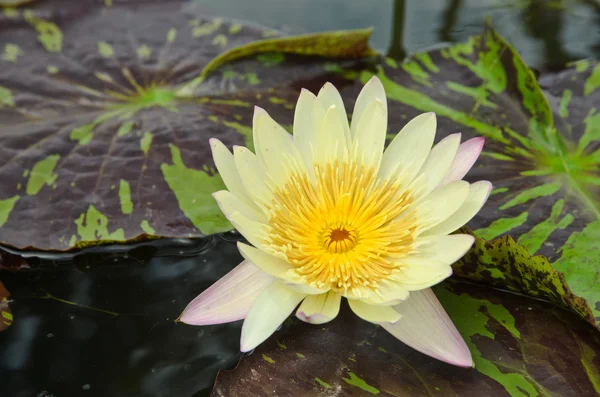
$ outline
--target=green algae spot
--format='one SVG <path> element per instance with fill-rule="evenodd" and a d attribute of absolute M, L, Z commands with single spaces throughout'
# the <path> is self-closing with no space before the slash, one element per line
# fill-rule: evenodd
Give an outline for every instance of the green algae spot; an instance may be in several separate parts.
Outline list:
<path fill-rule="evenodd" d="M 433 63 L 433 62 L 429 54 L 425 52 L 424 52 L 413 55 L 415 56 L 413 57 L 423 64 L 430 72 L 436 73 L 439 72 L 439 67 Z"/>
<path fill-rule="evenodd" d="M 213 38 L 212 43 L 213 45 L 217 45 L 223 47 L 225 47 L 226 46 L 228 41 L 227 36 L 226 36 L 222 34 L 218 34 Z"/>
<path fill-rule="evenodd" d="M 48 65 L 47 68 L 48 73 L 51 74 L 55 74 L 59 72 L 59 68 L 55 66 L 51 65 Z"/>
<path fill-rule="evenodd" d="M 279 348 L 284 349 L 284 350 L 287 349 L 287 346 L 279 341 L 277 340 L 276 342 Z"/>
<path fill-rule="evenodd" d="M 423 70 L 420 64 L 413 60 L 407 60 L 400 64 L 402 68 L 410 75 L 413 80 L 421 84 L 429 87 L 433 85 L 431 83 L 429 80 L 429 74 Z"/>
<path fill-rule="evenodd" d="M 422 111 L 433 111 L 439 116 L 446 117 L 458 123 L 474 129 L 483 135 L 503 143 L 510 143 L 503 135 L 502 131 L 498 128 L 482 122 L 475 119 L 471 116 L 453 109 L 437 102 L 421 92 L 407 88 L 396 83 L 387 77 L 381 69 L 377 74 L 384 87 L 389 99 L 397 101 Z M 364 84 L 371 78 L 373 74 L 369 72 L 362 72 L 360 78 Z"/>
<path fill-rule="evenodd" d="M 476 87 L 471 87 L 467 86 L 454 82 L 449 81 L 446 84 L 449 89 L 458 93 L 465 95 L 470 96 L 475 100 L 478 105 L 482 105 L 494 109 L 498 108 L 496 104 L 488 100 L 489 95 L 488 90 L 485 85 L 480 86 Z"/>
<path fill-rule="evenodd" d="M 494 340 L 496 336 L 487 329 L 488 321 L 493 318 L 516 338 L 520 340 L 520 333 L 515 327 L 515 319 L 504 306 L 492 303 L 486 300 L 474 298 L 466 294 L 457 295 L 445 287 L 435 287 L 435 292 L 467 344 L 472 354 L 476 370 L 500 383 L 512 397 L 532 397 L 540 395 L 535 386 L 522 375 L 514 372 L 506 373 L 506 367 L 500 370 L 495 362 L 484 357 L 472 340 L 476 335 Z"/>
<path fill-rule="evenodd" d="M 285 60 L 285 55 L 282 53 L 267 53 L 263 54 L 259 54 L 256 58 L 257 60 L 267 67 L 271 67 L 279 64 Z"/>
<path fill-rule="evenodd" d="M 318 384 L 326 389 L 330 389 L 333 387 L 319 378 L 318 377 L 314 379 Z"/>
<path fill-rule="evenodd" d="M 566 88 L 563 92 L 560 103 L 559 110 L 559 115 L 564 118 L 567 118 L 569 115 L 568 106 L 572 98 L 572 90 Z"/>
<path fill-rule="evenodd" d="M 0 200 L 0 228 L 6 222 L 16 203 L 19 199 L 20 198 L 19 194 L 7 199 Z"/>
<path fill-rule="evenodd" d="M 302 359 L 305 358 L 305 355 L 301 354 L 303 353 L 296 352 L 296 355 L 297 357 Z"/>
<path fill-rule="evenodd" d="M 392 58 L 387 57 L 384 59 L 386 64 L 390 67 L 394 69 L 396 69 L 398 68 L 398 64 L 396 60 Z"/>
<path fill-rule="evenodd" d="M 97 123 L 93 122 L 88 124 L 83 125 L 76 128 L 71 132 L 69 136 L 72 141 L 77 141 L 81 145 L 85 145 L 90 142 L 93 136 L 93 131 Z"/>
<path fill-rule="evenodd" d="M 231 24 L 228 31 L 229 31 L 230 34 L 235 34 L 239 33 L 242 29 L 242 25 L 241 24 L 233 23 L 235 24 Z"/>
<path fill-rule="evenodd" d="M 257 85 L 261 82 L 256 73 L 252 72 L 251 73 L 247 73 L 243 76 L 247 81 L 250 85 Z"/>
<path fill-rule="evenodd" d="M 70 247 L 74 247 L 75 246 L 77 241 L 77 237 L 76 235 L 72 235 L 69 241 L 69 245 Z"/>
<path fill-rule="evenodd" d="M 128 121 L 120 125 L 117 131 L 117 136 L 120 137 L 128 134 L 132 129 L 135 124 L 135 122 L 133 121 Z"/>
<path fill-rule="evenodd" d="M 14 104 L 14 99 L 12 93 L 8 88 L 1 86 L 0 87 L 0 108 L 5 107 L 14 107 L 15 103 Z"/>
<path fill-rule="evenodd" d="M 575 70 L 580 73 L 585 71 L 589 68 L 590 64 L 590 61 L 588 60 L 578 60 L 580 61 L 576 61 L 572 64 L 575 66 Z"/>
<path fill-rule="evenodd" d="M 585 82 L 584 87 L 584 95 L 587 96 L 589 95 L 598 88 L 600 87 L 600 64 L 597 64 L 588 78 Z"/>
<path fill-rule="evenodd" d="M 560 189 L 562 184 L 559 182 L 550 183 L 541 185 L 525 190 L 520 193 L 514 198 L 505 204 L 499 207 L 500 210 L 504 210 L 521 204 L 527 203 L 528 201 L 542 197 L 550 196 L 556 193 Z"/>
<path fill-rule="evenodd" d="M 9 43 L 7 43 L 4 48 L 4 51 L 2 57 L 3 61 L 8 62 L 16 62 L 19 56 L 24 54 L 23 53 L 23 52 L 19 46 L 15 44 Z"/>
<path fill-rule="evenodd" d="M 209 35 L 215 33 L 221 27 L 222 23 L 222 19 L 215 19 L 204 24 L 197 26 L 192 29 L 192 33 L 193 37 L 200 37 Z"/>
<path fill-rule="evenodd" d="M 243 135 L 245 139 L 245 146 L 249 148 L 250 150 L 254 150 L 252 135 L 252 128 L 242 124 L 236 122 L 232 122 L 223 120 L 222 123 L 226 126 L 235 129 L 239 133 Z"/>
<path fill-rule="evenodd" d="M 492 190 L 490 194 L 491 196 L 494 195 L 502 193 L 509 191 L 509 188 L 505 187 L 501 187 L 503 188 L 497 188 Z"/>
<path fill-rule="evenodd" d="M 93 205 L 90 205 L 87 212 L 81 214 L 74 222 L 77 227 L 77 233 L 82 241 L 90 242 L 99 240 L 110 241 L 123 241 L 125 240 L 123 228 L 116 229 L 113 233 L 108 231 L 108 218 L 94 207 Z"/>
<path fill-rule="evenodd" d="M 137 49 L 137 54 L 139 58 L 145 59 L 150 57 L 152 53 L 152 52 L 151 48 L 144 44 Z"/>
<path fill-rule="evenodd" d="M 31 10 L 25 10 L 23 14 L 26 21 L 32 25 L 38 31 L 38 39 L 48 52 L 59 52 L 62 50 L 63 34 L 59 27 L 54 23 L 35 17 Z"/>
<path fill-rule="evenodd" d="M 357 387 L 363 390 L 375 395 L 380 393 L 380 391 L 374 387 L 373 387 L 369 385 L 362 379 L 352 372 L 348 371 L 349 378 L 341 378 L 348 384 Z"/>
<path fill-rule="evenodd" d="M 19 12 L 15 7 L 3 6 L 4 7 L 0 7 L 1 10 L 2 8 L 3 13 L 7 18 L 11 18 L 11 19 L 15 18 L 19 16 Z"/>
<path fill-rule="evenodd" d="M 108 43 L 103 41 L 99 41 L 101 42 L 98 42 L 98 51 L 101 56 L 105 58 L 109 58 L 113 57 L 114 53 L 113 46 Z"/>
<path fill-rule="evenodd" d="M 177 34 L 177 30 L 174 28 L 170 28 L 167 34 L 167 42 L 170 43 L 174 42 L 176 40 Z"/>
<path fill-rule="evenodd" d="M 559 219 L 564 207 L 565 202 L 562 198 L 554 204 L 551 211 L 550 217 L 535 226 L 530 230 L 519 237 L 517 243 L 526 247 L 529 253 L 534 254 L 540 249 L 542 245 L 556 229 L 563 229 L 570 225 L 575 219 L 572 214 L 566 214 L 563 218 Z"/>
<path fill-rule="evenodd" d="M 388 353 L 388 351 L 384 348 L 380 346 L 379 348 L 378 346 L 378 349 L 379 351 L 384 353 Z"/>
<path fill-rule="evenodd" d="M 227 231 L 233 228 L 222 213 L 213 198 L 212 193 L 226 188 L 220 177 L 216 175 L 210 175 L 203 171 L 185 167 L 179 148 L 170 143 L 172 164 L 163 163 L 160 168 L 167 183 L 176 196 L 179 206 L 183 212 L 198 229 L 205 235 Z"/>
<path fill-rule="evenodd" d="M 263 360 L 264 360 L 270 364 L 274 364 L 275 362 L 276 361 L 264 354 L 262 354 L 262 356 Z"/>
<path fill-rule="evenodd" d="M 592 108 L 584 120 L 585 125 L 583 134 L 579 140 L 576 155 L 581 156 L 587 147 L 590 143 L 595 141 L 600 140 L 600 112 L 596 112 L 596 109 Z"/>
<path fill-rule="evenodd" d="M 152 228 L 147 220 L 143 220 L 140 225 L 141 229 L 147 234 L 150 235 L 154 235 L 156 234 L 155 229 Z"/>
<path fill-rule="evenodd" d="M 146 155 L 147 155 L 153 139 L 153 135 L 149 132 L 145 132 L 140 141 L 140 147 L 145 156 Z"/>
<path fill-rule="evenodd" d="M 171 90 L 158 87 L 149 87 L 137 96 L 131 99 L 131 103 L 142 108 L 146 107 L 157 106 L 169 109 L 175 99 L 175 92 L 171 91 Z"/>
<path fill-rule="evenodd" d="M 475 230 L 476 235 L 486 240 L 490 240 L 524 224 L 527 220 L 528 216 L 528 212 L 524 212 L 519 215 L 515 217 L 511 218 L 501 218 L 494 221 L 486 228 L 482 228 Z"/>
<path fill-rule="evenodd" d="M 575 295 L 585 297 L 593 311 L 595 317 L 600 316 L 600 289 L 597 282 L 598 272 L 597 262 L 600 255 L 600 246 L 598 243 L 598 236 L 600 236 L 600 220 L 595 220 L 587 225 L 582 231 L 571 234 L 567 241 L 563 246 L 561 252 L 561 256 L 557 261 L 553 263 L 553 267 L 557 270 L 564 273 L 568 284 Z"/>
<path fill-rule="evenodd" d="M 53 173 L 55 167 L 60 158 L 60 155 L 51 155 L 37 162 L 31 170 L 27 184 L 26 191 L 28 195 L 36 195 L 44 185 L 52 186 L 59 175 Z"/>
<path fill-rule="evenodd" d="M 130 214 L 133 210 L 133 204 L 131 200 L 131 194 L 130 185 L 128 181 L 121 179 L 119 186 L 119 195 L 121 206 L 121 210 L 123 214 Z"/>

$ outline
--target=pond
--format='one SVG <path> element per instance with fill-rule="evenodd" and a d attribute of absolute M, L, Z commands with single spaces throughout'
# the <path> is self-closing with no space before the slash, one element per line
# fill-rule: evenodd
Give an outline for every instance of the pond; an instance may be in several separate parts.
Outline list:
<path fill-rule="evenodd" d="M 0 279 L 10 293 L 10 308 L 15 322 L 0 334 L 0 395 L 8 397 L 63 397 L 80 396 L 127 397 L 146 396 L 193 397 L 210 396 L 218 370 L 234 368 L 242 356 L 239 350 L 241 322 L 219 325 L 196 327 L 174 322 L 188 303 L 242 260 L 235 244 L 242 237 L 235 232 L 225 232 L 202 238 L 171 238 L 91 248 L 78 253 L 43 253 L 6 247 L 0 262 Z M 537 1 L 531 0 L 418 0 L 292 0 L 284 2 L 277 0 L 194 0 L 180 5 L 198 18 L 220 17 L 265 26 L 291 35 L 322 31 L 374 27 L 370 45 L 376 50 L 398 60 L 409 54 L 445 47 L 481 33 L 488 17 L 495 28 L 537 73 L 558 71 L 571 61 L 600 57 L 600 3 L 594 0 Z M 56 14 L 68 2 L 39 0 L 24 6 L 32 8 L 43 7 L 45 18 L 52 19 L 52 6 Z M 14 27 L 6 11 L 0 19 L 0 48 L 9 44 L 3 41 Z M 58 18 L 64 25 L 86 14 L 82 8 Z M 0 82 L 13 80 L 13 76 L 3 70 L 0 62 Z M 160 1 L 143 1 L 134 7 L 151 7 Z M 342 395 L 372 395 L 364 386 L 354 394 Z M 576 327 L 575 333 L 592 332 L 585 325 Z M 143 19 L 147 30 L 152 30 L 154 20 Z M 98 26 L 91 23 L 89 36 L 96 35 Z M 577 321 L 575 315 L 565 314 L 566 322 Z M 132 2 L 112 0 L 113 7 Z M 530 304 L 541 313 L 547 306 Z M 595 360 L 590 372 L 600 373 Z M 455 370 L 443 367 L 453 377 Z M 138 30 L 136 39 L 143 39 Z M 40 92 L 46 89 L 40 82 Z"/>

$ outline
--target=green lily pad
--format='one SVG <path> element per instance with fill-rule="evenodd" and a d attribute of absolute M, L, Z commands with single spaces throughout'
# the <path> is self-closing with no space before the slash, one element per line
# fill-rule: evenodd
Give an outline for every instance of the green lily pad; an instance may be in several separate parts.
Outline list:
<path fill-rule="evenodd" d="M 225 187 L 213 168 L 208 139 L 215 136 L 230 145 L 249 143 L 254 104 L 289 119 L 301 85 L 322 85 L 330 74 L 322 57 L 357 58 L 374 54 L 368 45 L 369 30 L 324 33 L 293 38 L 273 38 L 279 34 L 269 29 L 203 18 L 186 2 L 147 1 L 143 4 L 100 2 L 82 8 L 77 4 L 48 0 L 34 8 L 11 10 L 11 24 L 2 31 L 4 53 L 0 55 L 0 118 L 3 124 L 0 136 L 0 242 L 14 247 L 62 251 L 101 243 L 122 242 L 158 237 L 198 237 L 232 229 L 210 195 Z M 247 57 L 231 66 L 224 63 L 243 57 Z M 291 54 L 309 55 L 290 61 Z"/>
<path fill-rule="evenodd" d="M 468 224 L 479 237 L 489 240 L 509 234 L 531 254 L 546 256 L 553 269 L 562 272 L 571 291 L 586 300 L 596 324 L 600 325 L 600 244 L 600 139 L 600 66 L 596 61 L 580 62 L 561 73 L 541 77 L 546 82 L 541 88 L 532 72 L 513 49 L 488 25 L 482 35 L 472 37 L 469 41 L 436 51 L 417 54 L 403 62 L 387 59 L 376 72 L 385 86 L 389 101 L 391 134 L 395 132 L 406 120 L 424 111 L 435 111 L 438 116 L 438 140 L 448 134 L 461 131 L 464 139 L 484 135 L 487 139 L 481 158 L 467 176 L 469 180 L 490 180 L 495 187 L 483 210 Z M 364 82 L 374 73 L 364 72 L 360 78 Z M 355 95 L 356 87 L 348 96 Z"/>
<path fill-rule="evenodd" d="M 374 395 L 390 397 L 427 396 L 504 396 L 521 397 L 550 396 L 573 397 L 596 396 L 600 391 L 600 335 L 588 324 L 573 314 L 541 301 L 501 291 L 464 283 L 446 282 L 435 288 L 436 293 L 471 350 L 475 365 L 474 369 L 453 367 L 412 350 L 379 327 L 359 319 L 346 308 L 333 322 L 319 326 L 289 320 L 284 327 L 250 355 L 243 358 L 234 370 L 219 372 L 212 396 L 262 397 L 275 395 L 296 396 L 367 396 Z"/>

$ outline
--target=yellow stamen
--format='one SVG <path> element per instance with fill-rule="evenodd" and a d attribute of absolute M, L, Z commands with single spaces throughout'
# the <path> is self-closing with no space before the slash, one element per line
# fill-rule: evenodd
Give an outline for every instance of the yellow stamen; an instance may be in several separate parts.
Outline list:
<path fill-rule="evenodd" d="M 392 271 L 399 268 L 398 260 L 414 251 L 413 245 L 418 224 L 416 211 L 410 208 L 415 199 L 414 194 L 401 187 L 399 180 L 385 181 L 378 179 L 375 170 L 366 168 L 352 160 L 315 165 L 315 180 L 300 172 L 291 172 L 288 183 L 275 189 L 273 202 L 269 206 L 271 232 L 265 244 L 271 254 L 285 259 L 295 267 L 295 272 L 307 284 L 320 288 L 329 288 L 344 295 L 349 291 L 360 296 L 365 289 L 377 292 L 377 285 L 381 280 L 393 278 Z"/>

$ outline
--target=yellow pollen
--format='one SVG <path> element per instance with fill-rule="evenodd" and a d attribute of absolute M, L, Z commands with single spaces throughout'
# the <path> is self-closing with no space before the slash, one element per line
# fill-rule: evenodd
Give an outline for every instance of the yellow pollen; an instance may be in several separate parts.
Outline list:
<path fill-rule="evenodd" d="M 293 265 L 298 276 L 308 284 L 320 288 L 328 287 L 344 295 L 349 291 L 359 295 L 366 290 L 376 291 L 379 281 L 393 278 L 393 271 L 399 269 L 399 260 L 414 251 L 413 245 L 417 228 L 417 213 L 411 205 L 416 198 L 410 191 L 401 187 L 398 181 L 379 180 L 374 170 L 366 168 L 353 161 L 337 161 L 324 165 L 315 165 L 315 181 L 298 172 L 292 173 L 287 183 L 274 189 L 274 199 L 269 207 L 271 232 L 265 243 L 271 254 L 284 258 Z"/>

